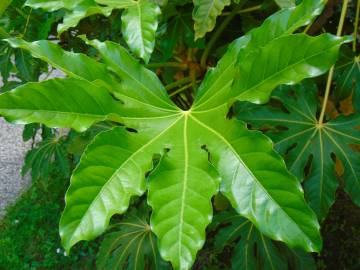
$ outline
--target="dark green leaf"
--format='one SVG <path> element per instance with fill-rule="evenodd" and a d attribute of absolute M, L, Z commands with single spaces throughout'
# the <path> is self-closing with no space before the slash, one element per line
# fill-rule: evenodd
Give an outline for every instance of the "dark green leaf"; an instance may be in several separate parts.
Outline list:
<path fill-rule="evenodd" d="M 283 87 L 274 93 L 273 98 L 280 101 L 285 107 L 287 112 L 271 106 L 260 106 L 250 105 L 239 108 L 238 117 L 257 127 L 265 126 L 271 129 L 266 133 L 274 140 L 277 151 L 286 156 L 286 161 L 289 168 L 304 184 L 306 199 L 317 214 L 321 221 L 326 215 L 335 198 L 335 192 L 339 184 L 335 171 L 335 164 L 332 157 L 334 153 L 344 166 L 344 172 L 345 188 L 356 204 L 360 205 L 360 162 L 359 153 L 353 150 L 352 146 L 360 144 L 360 133 L 357 128 L 360 124 L 360 118 L 358 114 L 353 114 L 349 116 L 340 116 L 321 125 L 317 125 L 317 91 L 316 86 L 308 84 L 291 87 Z M 304 169 L 309 166 L 309 172 L 305 173 Z"/>

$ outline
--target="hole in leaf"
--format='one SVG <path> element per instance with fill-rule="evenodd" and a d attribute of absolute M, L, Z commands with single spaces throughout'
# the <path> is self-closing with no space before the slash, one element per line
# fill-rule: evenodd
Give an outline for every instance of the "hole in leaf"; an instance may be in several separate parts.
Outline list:
<path fill-rule="evenodd" d="M 110 94 L 114 100 L 118 101 L 123 104 L 125 104 L 124 101 L 123 101 L 117 97 L 112 93 L 110 93 Z"/>
<path fill-rule="evenodd" d="M 283 112 L 289 114 L 291 113 L 289 111 L 285 106 L 280 100 L 275 98 L 271 98 L 269 102 L 270 105 L 275 108 L 279 109 Z"/>
<path fill-rule="evenodd" d="M 286 151 L 285 154 L 286 155 L 290 152 L 291 152 L 292 149 L 293 151 L 294 147 L 295 149 L 298 144 L 296 143 L 292 144 Z"/>
<path fill-rule="evenodd" d="M 132 128 L 126 127 L 125 129 L 129 132 L 134 133 L 138 133 L 137 130 Z"/>
<path fill-rule="evenodd" d="M 312 165 L 313 155 L 310 155 L 308 159 L 304 168 L 304 176 L 307 177 L 308 177 L 311 172 Z"/>
<path fill-rule="evenodd" d="M 211 164 L 211 156 L 210 152 L 205 144 L 204 143 L 201 147 L 201 149 L 205 151 L 206 153 L 207 151 L 208 156 L 208 160 Z"/>
<path fill-rule="evenodd" d="M 285 126 L 278 125 L 274 127 L 276 128 L 276 129 L 281 132 L 289 130 L 289 128 Z"/>

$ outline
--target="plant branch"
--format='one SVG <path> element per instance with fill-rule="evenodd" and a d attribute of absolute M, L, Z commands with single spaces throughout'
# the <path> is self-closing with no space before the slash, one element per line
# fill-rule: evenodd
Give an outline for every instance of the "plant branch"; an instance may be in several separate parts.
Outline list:
<path fill-rule="evenodd" d="M 323 124 L 324 117 L 330 92 L 332 80 L 334 73 L 334 66 L 335 68 L 334 64 L 330 69 L 328 76 L 327 81 L 324 98 L 320 115 L 318 123 L 321 125 Z M 341 14 L 337 30 L 337 36 L 341 36 L 345 19 L 349 0 L 343 0 Z"/>
<path fill-rule="evenodd" d="M 220 26 L 219 26 L 211 37 L 210 41 L 207 44 L 203 53 L 201 57 L 200 63 L 200 67 L 205 70 L 208 56 L 210 52 L 210 51 L 226 27 L 237 14 L 241 9 L 246 2 L 247 1 L 243 1 L 241 4 L 234 8 L 231 12 L 224 20 Z"/>
<path fill-rule="evenodd" d="M 184 86 L 169 94 L 170 97 L 172 97 L 184 91 L 189 88 L 194 84 L 192 82 Z"/>
<path fill-rule="evenodd" d="M 169 94 L 170 97 L 172 97 L 180 93 L 193 86 L 194 83 L 192 82 L 184 86 Z M 195 82 L 197 83 L 201 81 L 202 80 L 198 80 L 198 81 Z"/>
<path fill-rule="evenodd" d="M 353 46 L 353 52 L 356 52 L 357 38 L 357 33 L 359 20 L 360 10 L 360 0 L 357 1 L 356 13 L 354 25 L 354 29 Z"/>

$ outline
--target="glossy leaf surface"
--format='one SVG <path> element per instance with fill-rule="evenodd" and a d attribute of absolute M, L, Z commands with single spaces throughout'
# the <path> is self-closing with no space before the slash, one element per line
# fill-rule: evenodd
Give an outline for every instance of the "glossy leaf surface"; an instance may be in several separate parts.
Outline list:
<path fill-rule="evenodd" d="M 360 154 L 351 148 L 360 144 L 360 134 L 357 128 L 360 124 L 360 119 L 358 113 L 347 116 L 339 116 L 335 119 L 329 121 L 320 126 L 317 123 L 316 115 L 318 106 L 315 86 L 310 84 L 299 86 L 280 89 L 272 96 L 284 105 L 288 113 L 270 106 L 254 106 L 244 107 L 238 113 L 238 117 L 257 127 L 267 126 L 271 128 L 266 134 L 274 140 L 276 149 L 286 156 L 287 165 L 291 172 L 304 182 L 305 194 L 310 205 L 317 214 L 320 220 L 324 218 L 335 199 L 335 192 L 339 184 L 335 170 L 335 164 L 331 155 L 335 154 L 344 167 L 345 188 L 355 203 L 359 205 L 360 187 L 359 175 L 360 161 Z M 310 165 L 308 174 L 303 170 Z"/>
<path fill-rule="evenodd" d="M 311 0 L 304 0 L 300 5 L 293 9 L 284 9 L 272 15 L 264 21 L 261 26 L 252 30 L 242 37 L 238 38 L 229 45 L 229 48 L 223 57 L 219 61 L 215 69 L 211 69 L 206 75 L 204 82 L 199 88 L 197 96 L 194 106 L 197 107 L 200 102 L 204 99 L 208 99 L 220 92 L 227 93 L 231 91 L 236 72 L 237 72 L 236 63 L 242 63 L 244 58 L 248 55 L 264 47 L 272 41 L 281 37 L 287 36 L 294 32 L 298 28 L 307 24 L 316 16 L 321 13 L 324 6 L 325 1 Z M 217 90 L 221 88 L 221 92 Z"/>
<path fill-rule="evenodd" d="M 56 68 L 64 72 L 68 76 L 89 81 L 94 81 L 100 78 L 105 81 L 114 83 L 112 77 L 108 73 L 106 66 L 83 54 L 64 51 L 57 45 L 48 41 L 44 41 L 27 42 L 19 38 L 5 39 L 13 48 L 20 48 L 30 52 L 33 57 L 39 58 Z"/>
<path fill-rule="evenodd" d="M 120 104 L 114 101 L 108 91 L 104 88 L 97 87 L 83 80 L 71 79 L 55 79 L 37 83 L 28 83 L 0 96 L 0 114 L 4 115 L 8 121 L 19 123 L 27 123 L 40 122 L 45 124 L 50 127 L 70 127 L 79 131 L 83 131 L 90 127 L 93 123 L 107 119 L 110 120 L 119 121 L 119 117 L 116 112 L 120 110 Z"/>
<path fill-rule="evenodd" d="M 195 39 L 204 37 L 207 32 L 212 31 L 215 26 L 217 16 L 219 16 L 224 8 L 226 6 L 230 5 L 231 1 L 229 0 L 194 0 L 193 21 L 194 19 Z"/>
<path fill-rule="evenodd" d="M 135 5 L 130 7 L 126 10 L 122 16 L 122 31 L 125 39 L 128 45 L 133 52 L 139 57 L 143 59 L 146 63 L 149 61 L 150 57 L 155 45 L 155 35 L 158 25 L 158 17 L 161 13 L 160 9 L 158 5 L 147 0 L 139 0 Z"/>
<path fill-rule="evenodd" d="M 330 65 L 336 61 L 340 45 L 350 39 L 344 38 L 339 38 L 326 34 L 316 37 L 310 37 L 303 34 L 296 34 L 275 39 L 258 50 L 248 54 L 245 58 L 241 58 L 235 65 L 234 73 L 242 75 L 234 80 L 232 87 L 230 87 L 229 82 L 223 85 L 224 91 L 218 91 L 201 104 L 197 104 L 196 108 L 200 110 L 204 110 L 219 106 L 230 100 L 249 101 L 255 103 L 264 103 L 268 101 L 271 91 L 277 86 L 281 84 L 294 84 L 306 78 L 320 75 L 326 72 Z M 292 48 L 301 48 L 304 50 L 295 50 Z"/>
<path fill-rule="evenodd" d="M 9 40 L 12 45 L 22 48 L 60 68 L 76 80 L 105 92 L 116 106 L 116 110 L 107 105 L 104 116 L 118 115 L 113 121 L 125 125 L 99 134 L 88 147 L 72 176 L 71 184 L 66 196 L 66 207 L 61 220 L 60 229 L 63 243 L 67 250 L 79 241 L 93 239 L 105 230 L 112 215 L 123 213 L 128 208 L 131 196 L 140 196 L 147 191 L 148 203 L 152 208 L 151 228 L 158 238 L 160 254 L 177 269 L 189 269 L 194 262 L 197 253 L 205 241 L 205 229 L 212 219 L 212 197 L 220 190 L 229 200 L 238 213 L 250 220 L 260 232 L 270 238 L 307 251 L 320 251 L 321 245 L 318 222 L 315 215 L 305 202 L 300 184 L 286 168 L 284 162 L 274 150 L 271 141 L 260 132 L 248 130 L 244 122 L 234 119 L 227 119 L 229 104 L 235 99 L 265 102 L 272 89 L 283 83 L 294 83 L 304 78 L 316 76 L 326 71 L 335 62 L 338 47 L 348 39 L 324 35 L 317 37 L 310 37 L 303 34 L 289 35 L 317 15 L 323 4 L 319 2 L 303 1 L 303 4 L 294 9 L 284 9 L 268 19 L 263 25 L 233 43 L 216 68 L 209 72 L 201 86 L 193 107 L 185 112 L 174 105 L 156 75 L 139 64 L 119 45 L 111 42 L 87 41 L 99 51 L 104 63 L 98 63 L 85 56 L 62 52 L 57 46 L 46 43 L 25 43 L 19 40 Z M 296 53 L 285 51 L 283 58 L 265 65 L 275 51 L 286 50 L 285 42 L 297 45 Z M 20 114 L 23 107 L 11 112 L 5 111 L 3 115 L 24 122 L 32 120 Z M 48 115 L 38 112 L 36 121 L 52 125 Z M 155 169 L 152 169 L 154 155 L 161 158 Z M 7 96 L 1 95 L 0 102 L 16 95 L 16 90 Z M 67 108 L 65 103 L 58 99 L 58 105 Z M 257 62 L 261 63 L 257 70 L 252 68 Z M 135 7 L 139 8 L 145 2 L 140 1 Z M 71 65 L 71 58 L 80 65 Z M 89 121 L 81 129 L 91 125 Z"/>

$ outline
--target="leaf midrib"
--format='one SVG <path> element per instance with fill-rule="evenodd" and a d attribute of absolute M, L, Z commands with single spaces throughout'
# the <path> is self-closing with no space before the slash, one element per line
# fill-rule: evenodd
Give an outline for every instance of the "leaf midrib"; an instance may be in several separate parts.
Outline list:
<path fill-rule="evenodd" d="M 246 101 L 246 99 L 242 100 L 241 96 L 245 95 L 252 91 L 263 92 L 256 89 L 257 88 L 266 83 L 273 78 L 284 72 L 289 69 L 293 69 L 294 67 L 295 66 L 308 61 L 312 58 L 317 57 L 327 51 L 331 50 L 335 47 L 339 46 L 339 44 L 337 44 L 333 46 L 322 50 L 319 52 L 308 57 L 305 57 L 298 61 L 290 65 L 288 65 L 284 68 L 275 72 L 275 73 L 268 77 L 262 80 L 258 83 L 250 87 L 250 88 L 245 89 L 244 88 L 240 94 L 233 97 L 229 97 L 229 99 L 237 99 L 241 101 Z M 197 110 L 197 112 L 204 112 L 216 109 L 219 107 L 223 106 L 225 104 L 221 104 L 213 108 L 205 110 Z M 210 98 L 205 101 L 206 102 L 200 103 L 198 107 L 202 106 L 209 102 L 213 98 Z M 246 56 L 247 57 L 255 51 L 250 51 Z M 281 38 L 282 36 L 278 37 L 278 38 L 271 40 L 271 42 Z M 232 66 L 235 61 L 228 65 Z M 267 44 L 262 47 L 260 48 L 265 48 Z M 219 79 L 223 76 L 219 75 Z"/>
<path fill-rule="evenodd" d="M 125 162 L 121 164 L 117 170 L 113 173 L 109 179 L 103 186 L 95 197 L 93 201 L 91 203 L 88 208 L 82 216 L 82 217 L 79 224 L 74 231 L 73 236 L 77 230 L 81 227 L 85 219 L 85 218 L 95 202 L 101 197 L 102 193 L 105 189 L 105 187 L 116 177 L 114 177 L 123 167 L 126 164 L 131 160 L 133 160 L 134 155 L 135 156 L 146 148 L 154 142 L 160 137 L 164 134 L 183 118 L 183 116 L 177 118 L 173 123 L 166 128 L 156 136 L 129 156 Z"/>
<path fill-rule="evenodd" d="M 196 122 L 200 125 L 207 129 L 221 139 L 231 150 L 237 157 L 238 159 L 243 165 L 247 170 L 254 180 L 263 191 L 266 195 L 273 203 L 277 205 L 280 210 L 287 216 L 292 223 L 296 225 L 296 226 L 307 238 L 312 244 L 312 240 L 309 237 L 298 225 L 288 214 L 278 203 L 278 202 L 273 199 L 267 191 L 261 184 L 253 174 L 252 172 L 246 165 L 237 153 L 229 142 L 220 134 L 216 131 L 199 120 L 195 117 L 190 114 L 189 113 L 189 117 L 190 117 Z"/>

